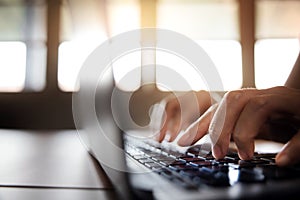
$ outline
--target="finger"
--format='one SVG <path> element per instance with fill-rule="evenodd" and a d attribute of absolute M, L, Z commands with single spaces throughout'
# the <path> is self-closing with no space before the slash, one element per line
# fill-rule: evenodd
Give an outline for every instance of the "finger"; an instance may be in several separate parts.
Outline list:
<path fill-rule="evenodd" d="M 180 113 L 177 116 L 172 119 L 172 123 L 169 124 L 169 131 L 167 133 L 165 138 L 169 139 L 166 141 L 170 142 L 174 141 L 178 135 L 182 128 L 182 121 Z"/>
<path fill-rule="evenodd" d="M 171 126 L 171 131 L 169 139 L 169 142 L 173 142 L 181 131 L 186 128 L 190 126 L 190 124 L 196 120 L 202 114 L 201 111 L 203 112 L 208 109 L 211 104 L 210 94 L 206 91 L 201 91 L 197 92 L 188 92 L 185 96 L 181 96 L 185 98 L 179 98 L 180 108 L 185 110 L 181 110 L 180 115 L 177 115 L 177 118 L 174 118 L 174 123 L 172 127 Z M 201 103 L 198 101 L 201 100 Z"/>
<path fill-rule="evenodd" d="M 191 145 L 195 143 L 199 140 L 205 135 L 207 134 L 208 128 L 213 115 L 217 107 L 217 104 L 211 106 L 201 117 L 188 127 L 184 134 L 178 141 L 178 145 L 183 146 L 187 146 Z"/>
<path fill-rule="evenodd" d="M 212 120 L 209 127 L 209 134 L 213 144 L 213 154 L 215 158 L 220 159 L 226 155 L 230 141 L 231 135 L 233 131 L 234 127 L 239 116 L 245 105 L 250 98 L 262 92 L 258 90 L 252 89 L 245 89 L 243 90 L 239 90 L 230 92 L 225 95 L 213 116 Z"/>
<path fill-rule="evenodd" d="M 300 157 L 298 152 L 300 151 L 300 130 L 283 148 L 277 155 L 275 161 L 276 159 L 276 164 L 280 166 L 286 166 L 295 164 L 300 162 Z"/>
<path fill-rule="evenodd" d="M 299 97 L 295 98 L 291 96 L 275 94 L 263 94 L 250 99 L 249 101 L 243 110 L 237 122 L 233 133 L 233 137 L 234 141 L 237 146 L 239 155 L 241 159 L 248 159 L 252 158 L 254 150 L 254 140 L 263 124 L 267 121 L 268 117 L 275 113 L 281 112 L 288 113 L 298 113 L 299 108 L 299 103 L 298 101 Z"/>
<path fill-rule="evenodd" d="M 241 159 L 246 160 L 253 158 L 254 146 L 254 140 L 260 129 L 267 120 L 268 116 L 273 112 L 272 105 L 275 101 L 271 102 L 275 95 L 260 95 L 249 100 L 249 101 L 242 111 L 238 120 L 237 120 L 235 128 L 233 132 L 233 139 L 237 147 L 239 156 Z"/>
<path fill-rule="evenodd" d="M 180 112 L 180 110 L 178 110 L 178 106 L 179 104 L 177 100 L 178 99 L 173 99 L 167 103 L 165 107 L 165 113 L 163 117 L 163 123 L 162 127 L 160 131 L 160 133 L 156 139 L 160 142 L 162 142 L 164 139 L 167 133 L 171 123 L 173 119 L 176 115 L 176 113 Z"/>

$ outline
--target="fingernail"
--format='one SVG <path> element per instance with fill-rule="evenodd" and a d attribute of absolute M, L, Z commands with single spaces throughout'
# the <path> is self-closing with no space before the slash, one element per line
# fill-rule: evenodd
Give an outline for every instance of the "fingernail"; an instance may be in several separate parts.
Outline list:
<path fill-rule="evenodd" d="M 155 139 L 153 140 L 159 141 L 161 136 L 161 133 L 156 133 L 158 134 L 155 134 L 153 138 Z"/>
<path fill-rule="evenodd" d="M 213 147 L 213 152 L 212 152 L 214 157 L 217 159 L 220 159 L 222 156 L 222 151 L 220 147 L 216 145 L 214 146 Z"/>
<path fill-rule="evenodd" d="M 168 130 L 167 132 L 164 139 L 165 141 L 170 142 L 171 136 L 172 135 Z"/>
<path fill-rule="evenodd" d="M 280 166 L 286 166 L 290 164 L 290 160 L 288 156 L 285 154 L 278 154 L 276 157 L 276 163 Z"/>
<path fill-rule="evenodd" d="M 186 133 L 187 134 L 185 134 L 178 140 L 177 144 L 181 146 L 187 146 L 191 144 L 191 143 L 190 139 L 191 141 L 190 135 Z"/>

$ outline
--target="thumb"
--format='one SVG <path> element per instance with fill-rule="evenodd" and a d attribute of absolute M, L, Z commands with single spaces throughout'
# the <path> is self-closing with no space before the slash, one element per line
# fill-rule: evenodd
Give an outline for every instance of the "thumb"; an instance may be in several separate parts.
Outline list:
<path fill-rule="evenodd" d="M 300 153 L 300 131 L 298 131 L 298 133 L 292 137 L 292 138 L 289 142 L 285 144 L 282 150 L 278 153 L 276 157 L 276 161 L 277 165 L 282 166 L 286 166 L 295 164 L 300 162 L 300 156 L 299 151 Z"/>

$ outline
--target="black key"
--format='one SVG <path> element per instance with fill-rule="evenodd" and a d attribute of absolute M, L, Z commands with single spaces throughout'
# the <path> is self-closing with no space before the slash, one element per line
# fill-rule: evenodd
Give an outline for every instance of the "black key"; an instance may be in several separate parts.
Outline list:
<path fill-rule="evenodd" d="M 149 157 L 144 154 L 142 155 L 134 155 L 133 158 L 137 160 Z"/>
<path fill-rule="evenodd" d="M 240 168 L 252 168 L 258 166 L 263 166 L 269 164 L 270 162 L 265 160 L 257 159 L 253 159 L 251 160 L 239 160 L 237 164 L 235 163 L 230 163 L 229 165 L 237 169 Z"/>
<path fill-rule="evenodd" d="M 182 160 L 186 162 L 203 161 L 205 160 L 203 158 L 195 157 L 181 157 L 180 160 Z"/>
<path fill-rule="evenodd" d="M 231 159 L 225 158 L 221 159 L 214 161 L 219 164 L 228 164 L 229 163 L 238 164 L 238 160 Z"/>
<path fill-rule="evenodd" d="M 226 155 L 227 157 L 235 160 L 239 160 L 239 158 L 238 154 L 236 150 L 231 149 L 229 150 L 228 151 Z"/>
<path fill-rule="evenodd" d="M 247 183 L 264 182 L 266 179 L 262 171 L 262 170 L 255 168 L 247 169 L 249 168 L 243 168 L 239 170 L 238 181 L 240 182 Z"/>
<path fill-rule="evenodd" d="M 275 158 L 277 154 L 278 153 L 255 153 L 254 156 L 256 158 Z"/>
<path fill-rule="evenodd" d="M 139 159 L 138 161 L 144 164 L 144 163 L 153 162 L 155 162 L 149 158 L 141 158 L 143 159 Z"/>
<path fill-rule="evenodd" d="M 215 186 L 228 186 L 230 185 L 229 180 L 228 174 L 226 173 L 220 172 L 218 172 L 214 174 L 214 178 L 211 180 L 210 180 L 208 184 Z"/>
<path fill-rule="evenodd" d="M 145 154 L 140 151 L 130 148 L 131 149 L 126 149 L 126 151 L 129 155 L 134 156 L 143 155 Z"/>
<path fill-rule="evenodd" d="M 256 166 L 263 165 L 271 163 L 270 162 L 266 160 L 254 158 L 254 159 L 248 161 L 256 165 Z"/>
<path fill-rule="evenodd" d="M 236 157 L 237 156 L 232 156 L 228 155 L 224 157 L 224 159 L 234 161 L 240 160 L 238 156 Z"/>
<path fill-rule="evenodd" d="M 187 149 L 187 153 L 193 154 L 194 155 L 198 155 L 201 150 L 201 146 L 203 145 L 196 145 L 192 146 Z"/>
<path fill-rule="evenodd" d="M 182 169 L 179 173 L 184 176 L 186 176 L 192 178 L 199 176 L 200 176 L 201 173 L 198 168 L 192 168 L 188 169 Z"/>
<path fill-rule="evenodd" d="M 209 170 L 213 173 L 219 172 L 228 173 L 229 169 L 228 165 L 219 165 L 215 166 L 208 166 L 202 167 L 202 169 Z"/>
<path fill-rule="evenodd" d="M 196 168 L 193 166 L 185 164 L 170 164 L 168 167 L 172 170 L 178 171 L 185 170 L 192 170 L 197 169 L 198 171 L 198 168 Z"/>
<path fill-rule="evenodd" d="M 178 159 L 185 160 L 183 159 L 190 158 L 194 158 L 194 156 L 189 155 L 186 155 L 178 157 Z"/>
<path fill-rule="evenodd" d="M 275 158 L 260 158 L 260 160 L 268 161 L 268 162 L 272 163 L 276 163 Z"/>
<path fill-rule="evenodd" d="M 174 176 L 172 172 L 171 171 L 164 168 L 163 167 L 161 171 L 159 171 L 159 174 L 166 178 L 170 180 L 174 178 Z"/>
<path fill-rule="evenodd" d="M 193 178 L 193 181 L 198 184 L 204 183 L 209 185 L 218 186 L 229 186 L 229 178 L 227 173 L 219 172 L 215 172 L 209 169 L 201 168 L 197 176 Z"/>
<path fill-rule="evenodd" d="M 176 162 L 176 160 L 172 158 L 168 159 L 170 160 L 163 160 L 159 162 L 161 164 L 165 166 L 167 166 L 171 164 Z"/>
<path fill-rule="evenodd" d="M 256 166 L 256 164 L 251 162 L 252 161 L 244 160 L 239 160 L 238 163 L 239 168 L 243 168 L 254 167 Z"/>
<path fill-rule="evenodd" d="M 209 155 L 213 155 L 211 153 L 211 144 L 205 143 L 204 144 L 200 144 L 192 146 L 189 148 L 188 148 L 186 153 L 187 155 L 198 156 L 205 157 Z"/>
<path fill-rule="evenodd" d="M 157 163 L 153 163 L 149 162 L 144 164 L 146 165 L 145 166 L 151 169 L 156 170 L 160 169 L 163 167 L 159 164 Z"/>
<path fill-rule="evenodd" d="M 156 157 L 162 155 L 159 153 L 153 152 L 149 151 L 151 152 L 148 151 L 146 152 L 144 152 L 147 156 L 152 157 Z"/>
<path fill-rule="evenodd" d="M 196 161 L 190 162 L 190 164 L 198 167 L 207 166 L 217 165 L 216 164 L 216 163 L 209 161 L 205 161 L 199 160 L 201 161 Z"/>
<path fill-rule="evenodd" d="M 161 153 L 164 154 L 168 155 L 174 158 L 176 158 L 181 157 L 186 155 L 184 154 L 176 151 L 170 150 L 165 150 Z"/>
<path fill-rule="evenodd" d="M 202 157 L 206 159 L 204 160 L 215 160 L 215 159 L 212 154 L 208 154 Z M 199 155 L 198 157 L 200 157 Z"/>
<path fill-rule="evenodd" d="M 174 158 L 171 158 L 167 156 L 163 155 L 155 155 L 157 156 L 152 156 L 151 158 L 156 161 L 170 160 L 174 161 Z"/>

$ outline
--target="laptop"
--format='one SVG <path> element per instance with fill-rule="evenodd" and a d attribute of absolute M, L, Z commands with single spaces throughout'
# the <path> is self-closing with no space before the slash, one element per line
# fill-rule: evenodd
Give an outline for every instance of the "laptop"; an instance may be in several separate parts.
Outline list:
<path fill-rule="evenodd" d="M 147 130 L 121 130 L 123 120 L 120 113 L 125 111 L 122 105 L 128 103 L 128 97 L 126 93 L 116 88 L 114 83 L 112 70 L 108 69 L 99 83 L 96 92 L 92 98 L 88 98 L 93 89 L 83 84 L 80 91 L 73 95 L 74 117 L 80 138 L 91 155 L 95 157 L 106 173 L 115 188 L 117 196 L 121 199 L 241 199 L 286 198 L 297 197 L 300 193 L 300 166 L 285 168 L 280 168 L 276 166 L 274 159 L 276 152 L 256 152 L 253 161 L 241 161 L 232 147 L 224 159 L 216 161 L 212 156 L 210 149 L 210 144 L 200 142 L 191 147 L 181 148 L 168 142 L 158 143 L 151 139 Z"/>

